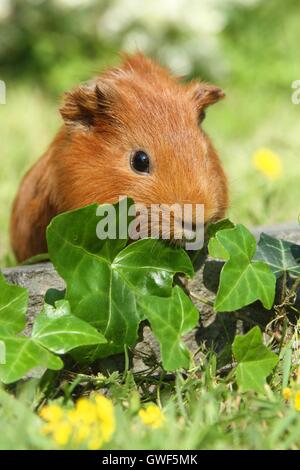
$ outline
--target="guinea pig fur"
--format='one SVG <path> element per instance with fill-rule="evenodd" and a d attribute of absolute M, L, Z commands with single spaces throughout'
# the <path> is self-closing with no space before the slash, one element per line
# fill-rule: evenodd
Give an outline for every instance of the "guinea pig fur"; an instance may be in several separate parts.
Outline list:
<path fill-rule="evenodd" d="M 63 104 L 60 110 L 64 124 L 46 152 L 27 173 L 22 181 L 13 206 L 11 221 L 11 243 L 18 261 L 22 261 L 38 253 L 47 251 L 45 236 L 46 228 L 52 218 L 59 213 L 84 206 L 93 202 L 104 203 L 115 203 L 122 194 L 141 204 L 204 204 L 205 222 L 219 219 L 224 216 L 228 203 L 227 181 L 222 166 L 209 138 L 202 128 L 201 123 L 206 107 L 223 98 L 224 94 L 218 87 L 202 82 L 192 81 L 186 84 L 155 62 L 141 54 L 131 56 L 125 56 L 122 66 L 108 70 L 86 83 L 80 85 L 65 95 Z M 136 171 L 132 165 L 132 157 L 139 151 L 148 157 L 147 171 Z"/>

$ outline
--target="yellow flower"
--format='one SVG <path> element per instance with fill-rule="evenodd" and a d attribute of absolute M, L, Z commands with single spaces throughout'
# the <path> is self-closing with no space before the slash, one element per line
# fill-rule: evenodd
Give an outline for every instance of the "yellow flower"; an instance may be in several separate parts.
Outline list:
<path fill-rule="evenodd" d="M 107 442 L 109 441 L 115 429 L 115 421 L 113 405 L 111 401 L 105 397 L 100 394 L 95 395 L 95 400 L 98 418 L 102 424 L 102 433 L 104 441 Z"/>
<path fill-rule="evenodd" d="M 285 387 L 282 392 L 282 395 L 285 400 L 289 400 L 290 399 L 292 395 L 292 391 L 289 387 Z"/>
<path fill-rule="evenodd" d="M 72 426 L 67 422 L 60 422 L 56 427 L 53 433 L 53 438 L 56 443 L 60 446 L 65 446 L 68 442 L 72 433 Z"/>
<path fill-rule="evenodd" d="M 53 404 L 54 405 L 46 405 L 41 409 L 39 414 L 44 420 L 52 423 L 60 421 L 62 418 L 64 413 L 61 407 L 57 405 Z"/>
<path fill-rule="evenodd" d="M 47 405 L 42 408 L 39 414 L 47 422 L 42 428 L 42 432 L 47 435 L 48 434 L 52 434 L 53 439 L 58 445 L 62 446 L 66 445 L 70 437 L 72 432 L 72 428 L 70 424 L 65 420 L 65 416 L 64 411 L 60 406 L 55 404 L 51 405 Z"/>
<path fill-rule="evenodd" d="M 297 411 L 300 411 L 300 390 L 298 390 L 295 395 L 294 400 L 294 406 Z"/>
<path fill-rule="evenodd" d="M 139 412 L 139 416 L 143 423 L 146 425 L 155 429 L 161 427 L 163 424 L 165 419 L 163 414 L 160 409 L 157 405 L 151 404 L 152 405 L 148 405 L 145 409 L 141 409 Z"/>
<path fill-rule="evenodd" d="M 81 424 L 77 422 L 75 426 L 73 424 L 73 439 L 75 444 L 81 444 L 87 441 L 92 432 L 91 427 L 91 426 L 85 424 Z"/>
<path fill-rule="evenodd" d="M 275 153 L 269 149 L 265 148 L 260 148 L 253 156 L 253 163 L 256 169 L 262 173 L 270 179 L 276 179 L 280 177 L 282 173 L 282 162 L 280 157 Z"/>
<path fill-rule="evenodd" d="M 87 424 L 90 424 L 94 422 L 97 418 L 97 414 L 95 404 L 92 402 L 87 398 L 81 398 L 77 401 L 76 405 L 75 414 L 77 415 L 77 419 L 82 421 Z"/>
<path fill-rule="evenodd" d="M 40 415 L 46 422 L 42 429 L 42 433 L 51 435 L 56 444 L 60 446 L 68 446 L 73 448 L 79 445 L 87 447 L 89 449 L 100 449 L 102 445 L 110 440 L 112 435 L 115 430 L 115 423 L 114 408 L 111 400 L 103 396 L 97 394 L 88 398 L 80 398 L 76 403 L 73 409 L 64 409 L 57 405 L 50 405 L 46 406 L 41 410 Z"/>

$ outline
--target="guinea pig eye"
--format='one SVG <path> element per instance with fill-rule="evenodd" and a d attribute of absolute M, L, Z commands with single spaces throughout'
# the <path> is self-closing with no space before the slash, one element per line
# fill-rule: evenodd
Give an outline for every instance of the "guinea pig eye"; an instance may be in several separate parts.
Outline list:
<path fill-rule="evenodd" d="M 147 153 L 141 150 L 137 150 L 133 155 L 131 161 L 131 166 L 134 171 L 141 173 L 149 173 L 150 161 L 150 159 Z"/>

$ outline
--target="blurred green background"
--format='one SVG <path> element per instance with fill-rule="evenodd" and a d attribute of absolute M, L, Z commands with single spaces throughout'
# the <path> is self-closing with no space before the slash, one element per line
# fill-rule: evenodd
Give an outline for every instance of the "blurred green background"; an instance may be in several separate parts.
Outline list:
<path fill-rule="evenodd" d="M 230 181 L 231 197 L 230 216 L 234 221 L 254 225 L 285 221 L 296 221 L 299 212 L 300 176 L 299 150 L 300 105 L 291 104 L 292 82 L 300 78 L 300 0 L 147 0 L 0 0 L 0 79 L 5 81 L 7 89 L 6 104 L 0 105 L 1 133 L 0 204 L 0 265 L 11 264 L 13 259 L 9 246 L 8 232 L 10 208 L 22 175 L 47 147 L 61 123 L 58 111 L 61 94 L 80 81 L 88 79 L 103 68 L 117 62 L 119 52 L 141 50 L 157 58 L 175 72 L 188 78 L 197 77 L 214 82 L 226 91 L 227 99 L 209 110 L 205 123 L 205 127 L 219 151 Z M 256 168 L 252 156 L 261 148 L 266 148 L 278 155 L 281 161 L 282 169 L 276 179 Z"/>

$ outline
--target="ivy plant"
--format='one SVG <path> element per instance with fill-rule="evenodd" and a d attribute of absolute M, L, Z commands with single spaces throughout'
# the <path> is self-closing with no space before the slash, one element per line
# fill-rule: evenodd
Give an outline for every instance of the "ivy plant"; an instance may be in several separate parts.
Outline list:
<path fill-rule="evenodd" d="M 270 374 L 278 362 L 278 356 L 266 347 L 263 342 L 263 336 L 258 326 L 256 326 L 243 336 L 239 335 L 235 338 L 232 349 L 233 350 L 233 354 L 238 364 L 235 371 L 236 373 L 237 382 L 243 392 L 254 390 L 258 392 L 263 392 L 266 379 Z"/>
<path fill-rule="evenodd" d="M 256 242 L 254 236 L 242 225 L 237 225 L 233 228 L 225 229 L 218 231 L 209 243 L 209 252 L 213 257 L 222 258 L 226 260 L 221 272 L 219 286 L 215 302 L 215 308 L 217 312 L 235 311 L 259 299 L 266 309 L 271 309 L 274 301 L 275 294 L 276 278 L 267 263 L 254 259 L 256 251 Z"/>
<path fill-rule="evenodd" d="M 96 359 L 123 352 L 125 348 L 133 348 L 138 340 L 138 332 L 140 323 L 147 320 L 160 345 L 162 365 L 168 371 L 187 369 L 191 366 L 191 355 L 182 338 L 198 324 L 199 313 L 186 292 L 177 284 L 175 274 L 191 278 L 195 275 L 191 259 L 184 249 L 172 246 L 160 240 L 147 238 L 133 242 L 125 236 L 101 239 L 97 237 L 97 223 L 104 223 L 104 215 L 99 215 L 97 203 L 86 207 L 62 214 L 54 218 L 47 229 L 47 240 L 50 259 L 67 285 L 64 291 L 49 289 L 45 296 L 44 307 L 34 320 L 30 335 L 24 333 L 28 303 L 28 291 L 24 288 L 8 284 L 0 272 L 0 380 L 5 383 L 17 381 L 33 369 L 48 369 L 58 370 L 63 367 L 63 355 L 70 353 L 82 362 L 92 362 Z M 230 220 L 226 219 L 210 226 L 208 230 L 208 250 L 211 256 L 223 262 L 214 307 L 216 313 L 233 312 L 258 300 L 269 310 L 274 306 L 276 280 L 284 275 L 297 278 L 293 285 L 296 290 L 300 272 L 300 246 L 262 234 L 258 244 L 248 229 L 242 225 L 234 225 Z M 256 325 L 247 334 L 236 336 L 232 346 L 232 355 L 237 364 L 235 370 L 236 382 L 242 391 L 254 390 L 259 393 L 263 392 L 266 381 L 280 359 L 264 344 L 261 330 Z M 296 297 L 295 292 L 289 293 L 289 302 Z M 118 220 L 120 205 L 115 205 Z"/>
<path fill-rule="evenodd" d="M 188 367 L 188 357 L 187 352 L 180 340 L 181 336 L 197 324 L 199 315 L 191 301 L 182 290 L 173 286 L 174 275 L 180 272 L 191 278 L 194 273 L 192 264 L 186 252 L 180 248 L 174 248 L 154 239 L 143 239 L 127 245 L 128 239 L 118 240 L 106 239 L 102 240 L 97 237 L 96 226 L 102 218 L 96 215 L 97 205 L 93 205 L 58 216 L 50 224 L 47 231 L 47 238 L 50 257 L 58 272 L 66 282 L 66 290 L 65 297 L 70 303 L 73 314 L 87 321 L 101 332 L 107 340 L 107 344 L 100 344 L 87 355 L 87 360 L 123 352 L 124 346 L 133 347 L 138 340 L 138 328 L 141 321 L 148 320 L 161 345 L 162 357 L 165 368 Z M 170 358 L 164 353 L 170 346 L 170 342 L 174 353 Z"/>
<path fill-rule="evenodd" d="M 7 315 L 7 322 L 2 318 L 0 325 L 1 358 L 0 363 L 0 380 L 5 383 L 11 383 L 21 378 L 31 370 L 39 367 L 57 370 L 63 368 L 63 363 L 58 354 L 63 354 L 79 346 L 102 343 L 106 342 L 105 337 L 89 324 L 71 314 L 68 302 L 64 300 L 56 303 L 56 308 L 45 304 L 42 311 L 35 319 L 30 336 L 25 335 L 23 331 L 25 324 L 25 314 L 28 304 L 28 293 L 27 289 L 7 284 L 2 274 L 0 272 L 0 286 L 1 290 L 0 303 L 0 316 Z"/>

